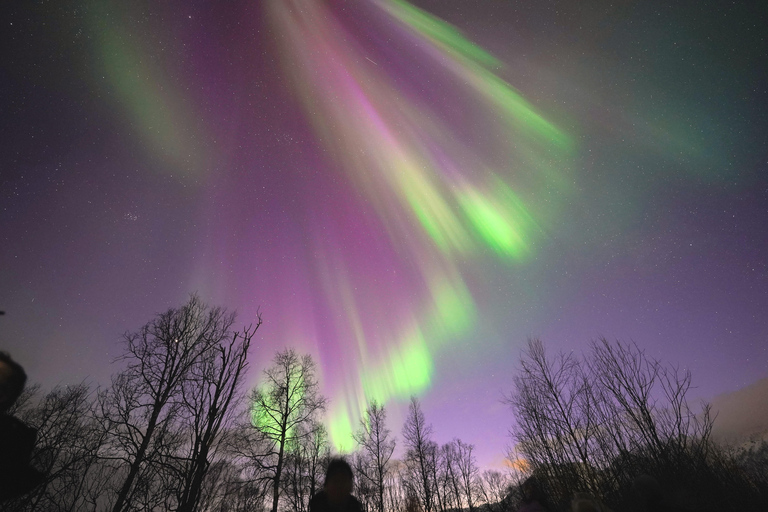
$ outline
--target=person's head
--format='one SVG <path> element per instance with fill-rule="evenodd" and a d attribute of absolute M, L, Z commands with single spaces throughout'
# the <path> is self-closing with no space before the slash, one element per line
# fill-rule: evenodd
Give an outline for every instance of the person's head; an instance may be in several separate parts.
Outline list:
<path fill-rule="evenodd" d="M 582 492 L 575 493 L 571 503 L 571 508 L 572 512 L 600 512 L 601 508 L 599 504 L 590 494 Z"/>
<path fill-rule="evenodd" d="M 529 503 L 534 501 L 543 502 L 543 493 L 539 482 L 534 476 L 526 479 L 521 486 L 522 502 Z"/>
<path fill-rule="evenodd" d="M 354 476 L 350 465 L 344 460 L 340 458 L 334 458 L 329 463 L 326 471 L 325 484 L 325 490 L 330 500 L 337 503 L 344 501 L 352 493 Z"/>
<path fill-rule="evenodd" d="M 24 389 L 27 377 L 22 367 L 16 362 L 5 352 L 0 352 L 0 413 L 5 413 L 16 401 Z"/>

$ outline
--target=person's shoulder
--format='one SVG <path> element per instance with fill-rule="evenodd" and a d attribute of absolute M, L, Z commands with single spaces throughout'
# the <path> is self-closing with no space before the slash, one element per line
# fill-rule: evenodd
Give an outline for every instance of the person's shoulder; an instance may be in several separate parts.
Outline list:
<path fill-rule="evenodd" d="M 524 504 L 519 508 L 518 507 L 518 512 L 547 512 L 547 509 L 537 501 L 534 501 Z"/>
<path fill-rule="evenodd" d="M 4 413 L 0 413 L 0 427 L 5 429 L 16 428 L 19 423 L 22 423 L 18 419 L 11 415 Z"/>
<path fill-rule="evenodd" d="M 14 416 L 4 413 L 0 413 L 0 428 L 7 430 L 12 430 L 22 432 L 36 432 L 34 428 L 29 426 L 21 420 Z"/>
<path fill-rule="evenodd" d="M 313 495 L 309 501 L 309 505 L 310 511 L 316 512 L 320 510 L 324 509 L 327 502 L 327 496 L 324 490 L 321 490 Z"/>
<path fill-rule="evenodd" d="M 33 449 L 37 435 L 37 431 L 16 417 L 2 413 L 0 416 L 0 442 L 12 447 L 15 451 L 30 451 Z"/>
<path fill-rule="evenodd" d="M 321 490 L 315 493 L 310 500 L 310 501 L 317 500 L 321 500 L 326 499 L 327 495 L 326 491 L 322 488 Z"/>

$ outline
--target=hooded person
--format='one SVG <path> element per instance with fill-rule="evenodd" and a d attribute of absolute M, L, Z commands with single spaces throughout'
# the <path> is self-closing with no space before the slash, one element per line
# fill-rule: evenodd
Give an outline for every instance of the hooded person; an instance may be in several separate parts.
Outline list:
<path fill-rule="evenodd" d="M 322 490 L 314 495 L 309 503 L 309 512 L 362 512 L 363 510 L 361 503 L 352 494 L 354 482 L 354 474 L 349 464 L 344 459 L 336 458 L 330 461 L 327 468 L 324 486 Z"/>

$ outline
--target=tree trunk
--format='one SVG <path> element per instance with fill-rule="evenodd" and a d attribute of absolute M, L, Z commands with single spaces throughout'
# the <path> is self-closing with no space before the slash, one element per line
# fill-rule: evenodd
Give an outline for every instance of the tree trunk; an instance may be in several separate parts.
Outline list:
<path fill-rule="evenodd" d="M 113 507 L 112 512 L 122 512 L 134 480 L 138 473 L 140 466 L 144 459 L 148 446 L 157 423 L 161 406 L 155 404 L 152 415 L 148 424 L 146 432 L 142 439 L 142 442 L 132 463 L 127 477 L 122 486 L 117 499 Z"/>

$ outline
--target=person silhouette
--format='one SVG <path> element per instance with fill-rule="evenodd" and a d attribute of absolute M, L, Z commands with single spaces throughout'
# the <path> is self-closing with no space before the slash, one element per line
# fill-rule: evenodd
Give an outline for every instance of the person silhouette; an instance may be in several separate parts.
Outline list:
<path fill-rule="evenodd" d="M 9 500 L 27 493 L 44 480 L 44 475 L 31 466 L 30 462 L 37 435 L 36 430 L 28 426 L 18 419 L 8 414 L 9 411 L 23 391 L 27 377 L 22 367 L 5 352 L 0 352 L 0 502 Z"/>
<path fill-rule="evenodd" d="M 335 458 L 330 460 L 326 473 L 324 486 L 322 490 L 314 495 L 309 503 L 309 512 L 362 512 L 362 505 L 352 494 L 354 479 L 354 474 L 349 464 L 344 460 L 340 458 Z"/>
<path fill-rule="evenodd" d="M 518 510 L 518 512 L 546 512 L 547 510 L 545 504 L 546 500 L 540 482 L 534 477 L 530 477 L 524 481 L 520 488 L 522 496 L 522 504 Z"/>
<path fill-rule="evenodd" d="M 26 374 L 22 366 L 15 361 L 5 352 L 0 352 L 0 413 L 5 414 L 17 400 L 23 391 L 27 378 Z"/>
<path fill-rule="evenodd" d="M 588 493 L 582 492 L 575 492 L 571 504 L 571 512 L 606 512 L 607 510 L 601 502 Z"/>

